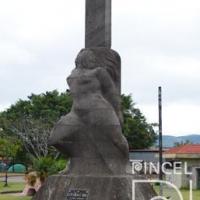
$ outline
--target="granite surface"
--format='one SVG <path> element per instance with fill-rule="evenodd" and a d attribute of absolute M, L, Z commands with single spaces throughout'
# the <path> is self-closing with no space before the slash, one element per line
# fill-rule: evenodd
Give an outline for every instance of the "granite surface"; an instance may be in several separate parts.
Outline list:
<path fill-rule="evenodd" d="M 70 166 L 67 174 L 86 175 L 97 175 L 101 174 L 104 175 L 123 174 L 127 172 L 127 167 L 129 163 L 128 152 L 128 144 L 122 132 L 121 126 L 122 122 L 120 91 L 120 57 L 115 51 L 105 48 L 92 48 L 81 50 L 76 59 L 76 66 L 69 77 L 67 79 L 73 99 L 73 104 L 70 113 L 60 119 L 55 126 L 52 132 L 49 140 L 49 144 L 54 146 L 62 153 L 70 158 Z"/>
<path fill-rule="evenodd" d="M 138 178 L 131 175 L 121 176 L 75 176 L 59 175 L 49 177 L 43 186 L 33 199 L 34 200 L 132 200 L 132 179 Z M 136 185 L 135 192 L 136 193 L 135 200 L 149 200 L 156 195 L 152 188 L 149 184 L 141 183 Z"/>
<path fill-rule="evenodd" d="M 110 48 L 111 46 L 111 0 L 86 0 L 86 17 L 85 42 L 85 46 L 86 48 L 97 47 L 105 47 Z"/>

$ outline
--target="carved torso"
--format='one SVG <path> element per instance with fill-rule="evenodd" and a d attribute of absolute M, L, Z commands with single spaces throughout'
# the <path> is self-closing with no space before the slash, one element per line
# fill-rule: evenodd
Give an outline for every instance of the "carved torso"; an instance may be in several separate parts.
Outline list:
<path fill-rule="evenodd" d="M 128 161 L 128 147 L 127 142 L 121 131 L 120 104 L 119 84 L 117 81 L 119 66 L 117 66 L 119 58 L 115 60 L 115 53 L 111 50 L 99 48 L 97 49 L 84 49 L 79 54 L 76 61 L 76 67 L 67 79 L 70 88 L 70 92 L 73 98 L 73 105 L 70 113 L 60 119 L 54 128 L 51 135 L 50 140 L 51 145 L 55 146 L 57 149 L 71 158 L 71 163 L 68 173 L 73 174 L 122 174 L 126 172 Z M 78 166 L 81 162 L 81 168 Z"/>

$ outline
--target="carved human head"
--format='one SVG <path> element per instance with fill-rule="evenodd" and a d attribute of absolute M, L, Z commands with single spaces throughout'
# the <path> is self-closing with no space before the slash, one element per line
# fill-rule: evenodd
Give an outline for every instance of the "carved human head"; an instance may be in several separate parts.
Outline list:
<path fill-rule="evenodd" d="M 75 61 L 76 67 L 76 68 L 87 69 L 92 69 L 96 68 L 97 63 L 95 57 L 94 52 L 93 54 L 92 50 L 88 49 L 84 49 L 82 50 L 81 50 L 77 57 Z"/>

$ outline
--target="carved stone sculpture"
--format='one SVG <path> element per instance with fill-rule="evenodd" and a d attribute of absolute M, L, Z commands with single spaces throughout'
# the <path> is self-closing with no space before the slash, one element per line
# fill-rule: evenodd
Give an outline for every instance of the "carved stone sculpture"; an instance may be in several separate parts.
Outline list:
<path fill-rule="evenodd" d="M 127 169 L 128 161 L 128 145 L 126 140 L 122 133 L 121 129 L 122 117 L 120 105 L 120 57 L 115 51 L 104 48 L 92 48 L 81 50 L 76 59 L 76 67 L 67 79 L 73 99 L 73 105 L 70 113 L 60 119 L 52 132 L 50 139 L 50 144 L 56 147 L 61 152 L 71 158 L 68 174 L 77 174 L 81 175 L 96 174 L 125 174 Z"/>
<path fill-rule="evenodd" d="M 129 158 L 128 145 L 126 140 L 122 133 L 121 127 L 123 123 L 120 98 L 121 88 L 121 64 L 120 57 L 115 51 L 111 50 L 111 0 L 86 0 L 85 49 L 81 50 L 76 59 L 76 66 L 67 80 L 73 100 L 73 105 L 70 113 L 60 119 L 55 126 L 52 132 L 49 140 L 49 144 L 54 146 L 61 152 L 70 158 L 70 165 L 68 170 L 62 174 L 50 176 L 33 199 L 34 200 L 132 200 L 132 181 L 143 178 L 128 173 L 129 169 Z M 149 184 L 140 184 L 140 186 L 136 186 L 136 196 L 135 200 L 149 200 L 155 194 L 152 188 Z"/>
<path fill-rule="evenodd" d="M 73 104 L 70 113 L 60 119 L 55 126 L 52 132 L 49 140 L 49 144 L 54 146 L 61 152 L 70 158 L 70 165 L 68 170 L 62 174 L 50 176 L 33 199 L 34 200 L 126 200 L 132 200 L 132 180 L 141 178 L 128 173 L 129 160 L 128 157 L 128 145 L 126 140 L 122 133 L 121 126 L 123 122 L 120 104 L 120 57 L 116 52 L 107 48 L 100 47 L 98 48 L 88 48 L 81 50 L 76 59 L 76 67 L 67 79 L 73 99 Z M 154 194 L 153 190 L 149 184 L 140 184 L 140 186 L 136 186 L 136 200 L 149 200 Z"/>

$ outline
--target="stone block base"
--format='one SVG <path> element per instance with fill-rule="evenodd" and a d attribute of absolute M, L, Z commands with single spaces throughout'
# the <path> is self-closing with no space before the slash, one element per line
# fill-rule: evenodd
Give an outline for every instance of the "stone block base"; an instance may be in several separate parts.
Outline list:
<path fill-rule="evenodd" d="M 33 200 L 132 200 L 132 179 L 135 178 L 131 175 L 123 176 L 79 176 L 59 175 L 55 175 L 49 177 L 41 188 L 38 192 L 33 198 Z M 136 187 L 136 200 L 148 200 L 155 196 L 155 193 L 152 188 L 149 184 L 138 184 Z"/>

